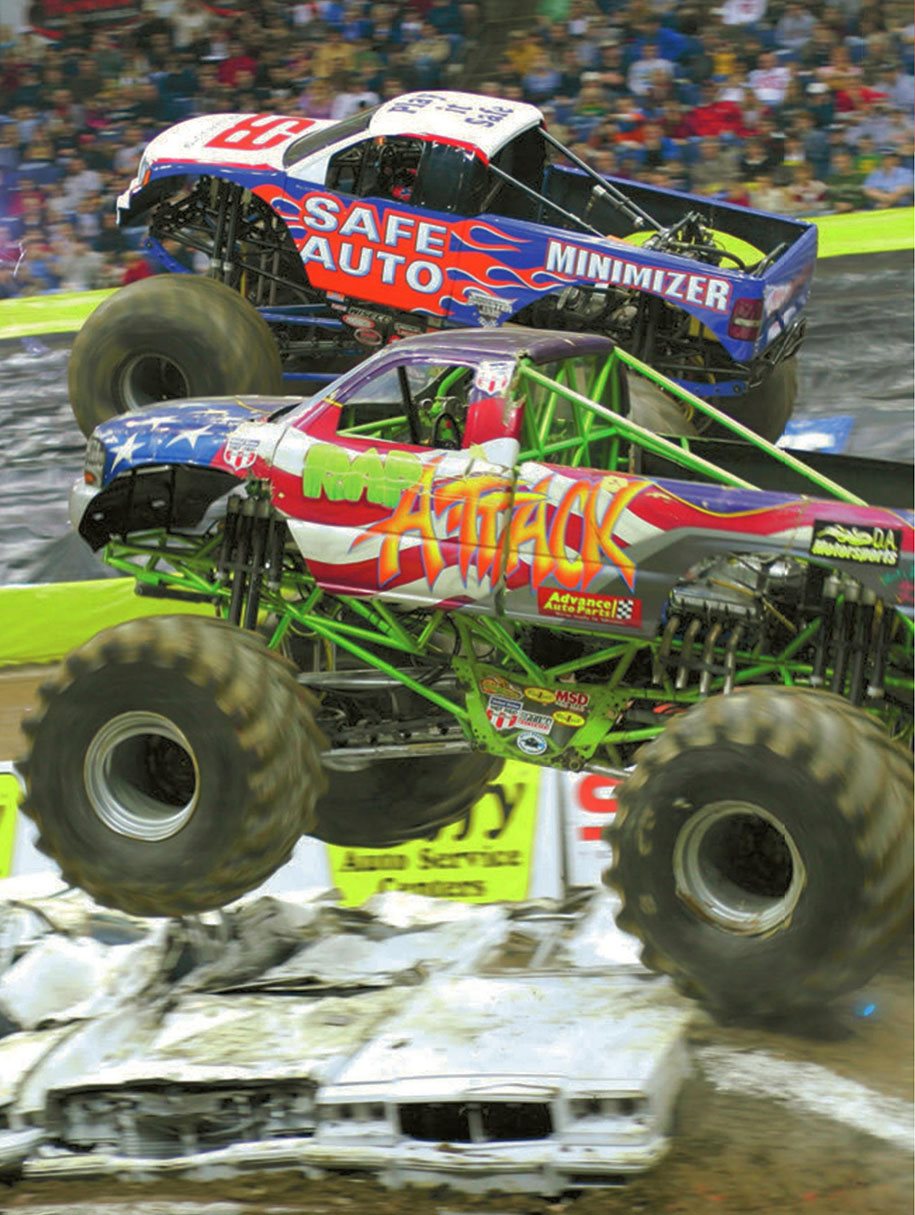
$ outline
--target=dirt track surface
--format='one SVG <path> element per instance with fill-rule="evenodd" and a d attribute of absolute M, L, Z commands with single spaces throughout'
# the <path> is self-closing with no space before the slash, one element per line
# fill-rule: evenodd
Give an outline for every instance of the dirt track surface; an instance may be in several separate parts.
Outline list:
<path fill-rule="evenodd" d="M 36 704 L 38 688 L 55 673 L 55 667 L 29 666 L 0 671 L 0 760 L 14 759 L 22 753 L 24 740 L 20 727 L 22 716 Z"/>
<path fill-rule="evenodd" d="M 682 1094 L 677 1132 L 671 1152 L 659 1168 L 617 1190 L 593 1191 L 552 1200 L 509 1194 L 470 1196 L 444 1189 L 391 1192 L 362 1177 L 342 1176 L 310 1181 L 295 1173 L 260 1174 L 196 1182 L 168 1179 L 141 1186 L 114 1180 L 0 1184 L 0 1209 L 35 1215 L 258 1215 L 305 1211 L 313 1215 L 489 1215 L 566 1213 L 570 1215 L 776 1215 L 902 1215 L 913 1210 L 912 1117 L 913 991 L 911 950 L 908 944 L 896 963 L 864 990 L 840 1003 L 815 1022 L 787 1027 L 781 1033 L 755 1028 L 718 1026 L 698 1012 L 693 1034 L 694 1071 Z M 20 719 L 53 667 L 0 672 L 0 759 L 21 753 Z"/>

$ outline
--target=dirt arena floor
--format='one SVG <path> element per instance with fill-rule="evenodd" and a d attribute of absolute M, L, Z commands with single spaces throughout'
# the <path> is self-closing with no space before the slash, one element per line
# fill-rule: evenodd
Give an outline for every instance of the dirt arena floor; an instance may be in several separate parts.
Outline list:
<path fill-rule="evenodd" d="M 473 1197 L 444 1189 L 391 1192 L 366 1178 L 342 1175 L 312 1181 L 288 1172 L 194 1181 L 171 1179 L 139 1185 L 114 1179 L 46 1183 L 35 1179 L 0 1186 L 0 1209 L 32 1215 L 261 1215 L 294 1211 L 316 1215 L 489 1215 L 566 1213 L 573 1215 L 807 1215 L 906 1215 L 913 1210 L 913 983 L 911 942 L 907 942 L 893 965 L 866 987 L 810 1022 L 772 1029 L 716 1025 L 698 1009 L 691 1036 L 695 1066 L 680 1099 L 677 1132 L 669 1155 L 658 1168 L 616 1190 L 591 1191 L 550 1200 L 502 1193 Z M 48 673 L 44 668 L 0 673 L 0 755 L 16 755 L 20 749 L 18 723 Z"/>

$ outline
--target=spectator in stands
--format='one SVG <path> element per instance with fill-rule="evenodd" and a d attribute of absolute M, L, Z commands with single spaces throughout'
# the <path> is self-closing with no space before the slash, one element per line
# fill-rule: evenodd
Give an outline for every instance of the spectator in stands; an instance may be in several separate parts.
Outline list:
<path fill-rule="evenodd" d="M 116 213 L 114 207 L 106 206 L 101 212 L 100 230 L 91 242 L 92 247 L 101 254 L 107 263 L 122 259 L 131 247 L 123 229 L 118 225 Z"/>
<path fill-rule="evenodd" d="M 508 45 L 505 53 L 511 72 L 515 74 L 519 80 L 532 68 L 541 48 L 537 42 L 525 30 L 514 30 L 510 32 Z"/>
<path fill-rule="evenodd" d="M 740 177 L 743 182 L 752 183 L 763 177 L 770 177 L 778 166 L 779 160 L 759 137 L 750 137 L 743 146 L 739 162 L 739 169 Z"/>
<path fill-rule="evenodd" d="M 743 111 L 737 102 L 719 99 L 716 85 L 711 81 L 703 85 L 698 105 L 687 113 L 686 120 L 690 135 L 698 137 L 717 136 L 727 133 L 740 135 L 744 134 Z"/>
<path fill-rule="evenodd" d="M 724 145 L 720 139 L 714 136 L 707 136 L 701 140 L 699 147 L 699 159 L 690 168 L 691 188 L 696 192 L 713 195 L 724 195 L 738 179 L 738 152 L 735 147 Z"/>
<path fill-rule="evenodd" d="M 816 127 L 813 117 L 808 110 L 800 110 L 797 115 L 792 128 L 792 133 L 800 140 L 805 160 L 812 165 L 816 176 L 825 177 L 828 171 L 829 161 L 829 142 L 826 132 Z"/>
<path fill-rule="evenodd" d="M 360 72 L 348 82 L 345 76 L 340 77 L 334 89 L 334 97 L 331 107 L 331 117 L 336 120 L 341 120 L 362 109 L 370 108 L 380 103 L 380 96 L 369 87 L 369 72 Z"/>
<path fill-rule="evenodd" d="M 901 164 L 899 155 L 896 149 L 892 147 L 881 148 L 882 162 L 880 166 L 869 173 L 864 182 L 864 194 L 873 206 L 878 209 L 911 204 L 913 200 L 913 173 L 911 168 L 904 168 Z"/>
<path fill-rule="evenodd" d="M 879 167 L 881 162 L 880 154 L 877 149 L 871 136 L 865 133 L 852 142 L 855 149 L 855 168 L 866 176 Z M 849 128 L 848 133 L 849 140 L 853 140 L 855 135 L 854 128 Z"/>
<path fill-rule="evenodd" d="M 791 166 L 791 178 L 786 188 L 787 208 L 791 213 L 798 215 L 814 215 L 824 210 L 827 191 L 826 185 L 815 177 L 812 165 L 805 161 L 799 161 Z"/>
<path fill-rule="evenodd" d="M 298 107 L 305 115 L 315 118 L 330 119 L 334 100 L 329 80 L 316 75 L 299 98 Z"/>
<path fill-rule="evenodd" d="M 353 68 L 354 52 L 351 44 L 345 42 L 339 29 L 329 29 L 325 40 L 321 42 L 315 54 L 313 64 L 315 76 L 323 80 L 328 80 L 339 72 L 349 72 Z"/>
<path fill-rule="evenodd" d="M 626 73 L 624 64 L 622 48 L 616 39 L 602 41 L 599 50 L 599 57 L 594 69 L 601 78 L 601 82 L 606 92 L 611 96 L 617 98 L 626 94 Z"/>
<path fill-rule="evenodd" d="M 827 67 L 830 63 L 831 57 L 835 48 L 839 44 L 837 35 L 826 22 L 820 21 L 815 24 L 810 38 L 800 53 L 799 57 L 799 64 L 803 69 L 816 71 Z"/>
<path fill-rule="evenodd" d="M 171 20 L 175 49 L 179 51 L 190 51 L 198 55 L 204 53 L 207 41 L 207 36 L 216 19 L 216 14 L 201 0 L 184 0 L 171 15 Z"/>
<path fill-rule="evenodd" d="M 863 209 L 867 202 L 863 187 L 864 174 L 855 167 L 854 160 L 848 148 L 841 147 L 832 152 L 831 167 L 826 183 L 827 187 L 826 201 L 830 210 L 841 213 L 845 213 Z"/>
<path fill-rule="evenodd" d="M 809 42 L 816 22 L 814 16 L 799 3 L 789 3 L 775 26 L 774 40 L 777 47 L 797 56 Z"/>
<path fill-rule="evenodd" d="M 759 56 L 758 66 L 749 73 L 748 81 L 751 89 L 762 104 L 772 107 L 779 107 L 784 101 L 792 75 L 789 67 L 779 63 L 774 52 L 766 52 Z"/>
<path fill-rule="evenodd" d="M 750 205 L 758 210 L 779 214 L 785 212 L 787 207 L 787 198 L 785 188 L 777 183 L 770 174 L 760 174 L 755 182 L 749 184 Z"/>
<path fill-rule="evenodd" d="M 239 87 L 239 73 L 246 72 L 251 74 L 252 78 L 258 67 L 258 61 L 249 48 L 243 45 L 240 39 L 234 38 L 228 42 L 228 54 L 220 63 L 217 72 L 217 78 L 219 82 L 233 88 Z"/>
<path fill-rule="evenodd" d="M 408 43 L 405 54 L 412 73 L 412 82 L 414 87 L 420 89 L 440 88 L 443 83 L 444 66 L 451 55 L 451 45 L 446 35 L 438 33 L 432 24 L 424 22 L 416 39 Z"/>
<path fill-rule="evenodd" d="M 806 92 L 805 109 L 813 119 L 815 126 L 821 129 L 827 128 L 834 121 L 835 113 L 835 107 L 832 91 L 829 85 L 822 81 L 813 81 L 807 85 Z"/>
<path fill-rule="evenodd" d="M 522 76 L 522 86 L 525 98 L 535 104 L 540 104 L 557 95 L 560 91 L 563 75 L 553 63 L 546 50 L 540 50 L 534 60 L 530 70 Z"/>
<path fill-rule="evenodd" d="M 725 26 L 741 26 L 754 25 L 762 21 L 766 17 L 767 0 L 725 0 L 720 9 L 722 22 Z"/>
<path fill-rule="evenodd" d="M 657 46 L 651 43 L 645 43 L 642 53 L 630 66 L 627 76 L 628 90 L 638 98 L 646 95 L 657 77 L 672 78 L 674 71 L 674 65 L 672 61 L 659 55 Z"/>

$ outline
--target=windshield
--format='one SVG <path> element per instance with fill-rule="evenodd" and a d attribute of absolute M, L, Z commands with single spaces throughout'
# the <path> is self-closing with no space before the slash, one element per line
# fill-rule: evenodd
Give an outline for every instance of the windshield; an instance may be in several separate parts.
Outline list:
<path fill-rule="evenodd" d="M 284 169 L 292 165 L 336 143 L 367 130 L 373 116 L 380 107 L 376 106 L 358 111 L 347 118 L 303 136 L 288 146 L 283 158 Z"/>

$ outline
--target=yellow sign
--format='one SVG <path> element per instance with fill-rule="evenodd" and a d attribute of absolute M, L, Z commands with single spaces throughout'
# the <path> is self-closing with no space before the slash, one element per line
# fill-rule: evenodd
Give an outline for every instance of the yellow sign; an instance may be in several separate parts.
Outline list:
<path fill-rule="evenodd" d="M 474 903 L 522 900 L 527 897 L 533 844 L 537 818 L 540 771 L 520 762 L 507 762 L 501 773 L 463 819 L 440 830 L 434 837 L 417 840 L 388 849 L 359 849 L 328 845 L 333 882 L 341 892 L 343 905 L 357 906 L 378 892 L 401 891 Z"/>
<path fill-rule="evenodd" d="M 19 802 L 21 798 L 21 789 L 17 777 L 12 773 L 0 773 L 0 878 L 11 876 L 12 862 Z"/>

